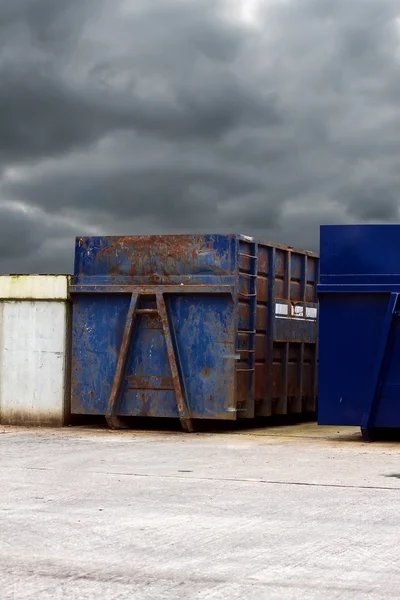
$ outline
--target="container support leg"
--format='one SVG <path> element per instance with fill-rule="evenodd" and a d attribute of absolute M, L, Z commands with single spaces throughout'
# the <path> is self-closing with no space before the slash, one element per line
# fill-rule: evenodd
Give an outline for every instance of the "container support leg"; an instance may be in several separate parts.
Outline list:
<path fill-rule="evenodd" d="M 139 294 L 132 293 L 122 341 L 118 357 L 117 365 L 110 396 L 108 402 L 106 412 L 106 421 L 108 426 L 112 429 L 120 429 L 125 427 L 123 420 L 118 416 L 116 414 L 117 404 L 125 371 L 129 348 L 131 338 L 135 319 Z"/>
<path fill-rule="evenodd" d="M 173 333 L 170 328 L 165 301 L 163 294 L 160 293 L 156 295 L 157 307 L 159 313 L 163 328 L 164 335 L 166 342 L 168 357 L 171 371 L 172 379 L 175 391 L 180 419 L 182 427 L 185 431 L 189 433 L 194 431 L 193 423 L 190 416 L 190 412 L 187 400 L 187 396 L 182 376 L 182 382 L 179 372 L 180 361 L 178 351 L 175 353 L 173 342 Z"/>
<path fill-rule="evenodd" d="M 372 442 L 372 434 L 378 402 L 379 391 L 383 367 L 393 319 L 396 311 L 397 303 L 399 294 L 395 293 L 391 293 L 383 326 L 381 338 L 379 345 L 369 391 L 365 405 L 361 421 L 361 430 L 364 441 L 368 442 Z"/>

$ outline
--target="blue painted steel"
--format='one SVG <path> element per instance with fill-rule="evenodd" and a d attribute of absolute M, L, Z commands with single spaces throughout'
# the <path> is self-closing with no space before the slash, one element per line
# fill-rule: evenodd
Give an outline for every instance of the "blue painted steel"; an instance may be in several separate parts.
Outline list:
<path fill-rule="evenodd" d="M 384 365 L 392 324 L 398 300 L 398 293 L 393 293 L 390 297 L 387 310 L 383 324 L 381 339 L 377 351 L 372 377 L 370 384 L 369 394 L 367 395 L 361 421 L 361 429 L 365 439 L 370 439 L 374 425 L 379 401 L 379 396 L 381 388 Z"/>
<path fill-rule="evenodd" d="M 192 419 L 231 419 L 316 410 L 316 286 L 318 275 L 318 259 L 316 255 L 262 242 L 241 235 L 184 235 L 176 236 L 99 237 L 76 239 L 75 274 L 71 291 L 73 302 L 73 351 L 72 412 L 76 414 L 106 414 L 112 427 L 115 419 L 132 416 L 179 417 L 186 431 L 192 430 Z"/>
<path fill-rule="evenodd" d="M 370 440 L 374 427 L 400 427 L 400 333 L 398 316 L 400 284 L 400 226 L 392 225 L 326 226 L 321 228 L 321 274 L 318 289 L 320 308 L 319 335 L 319 397 L 318 420 L 321 425 L 360 425 L 365 440 Z"/>

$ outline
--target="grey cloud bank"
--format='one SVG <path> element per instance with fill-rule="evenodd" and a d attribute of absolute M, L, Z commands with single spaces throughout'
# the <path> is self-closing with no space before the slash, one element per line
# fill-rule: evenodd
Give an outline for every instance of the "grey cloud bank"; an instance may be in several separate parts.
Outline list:
<path fill-rule="evenodd" d="M 233 1 L 211 0 L 1 0 L 0 5 L 0 272 L 68 272 L 72 269 L 74 236 L 82 234 L 122 234 L 237 231 L 311 249 L 317 249 L 319 223 L 390 222 L 399 220 L 400 146 L 400 2 L 392 0 L 243 0 Z"/>

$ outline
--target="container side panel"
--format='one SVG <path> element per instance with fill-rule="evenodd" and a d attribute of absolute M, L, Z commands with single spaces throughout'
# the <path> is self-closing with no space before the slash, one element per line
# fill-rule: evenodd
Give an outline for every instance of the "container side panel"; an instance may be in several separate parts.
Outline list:
<path fill-rule="evenodd" d="M 318 311 L 316 286 L 318 282 L 318 258 L 288 249 L 263 246 L 260 242 L 258 258 L 259 269 L 257 282 L 256 389 L 256 414 L 260 416 L 291 413 L 312 412 L 316 411 L 317 393 L 317 359 Z M 246 316 L 243 309 L 241 314 L 242 320 Z"/>
<path fill-rule="evenodd" d="M 370 382 L 374 368 L 376 355 L 389 299 L 388 294 L 320 294 L 319 346 L 319 388 L 318 421 L 321 425 L 347 425 L 360 426 L 365 402 L 369 392 Z"/>
<path fill-rule="evenodd" d="M 115 294 L 87 295 L 81 294 L 74 299 L 73 312 L 72 380 L 72 388 L 71 409 L 74 414 L 105 414 L 106 409 L 112 386 L 117 364 L 119 350 L 121 345 L 130 302 L 130 294 Z"/>
<path fill-rule="evenodd" d="M 321 226 L 321 284 L 354 282 L 366 284 L 376 282 L 397 283 L 400 275 L 400 258 L 399 225 L 349 225 L 345 226 Z"/>
<path fill-rule="evenodd" d="M 65 385 L 67 306 L 65 302 L 8 301 L 0 303 L 0 422 L 4 424 L 25 425 L 43 425 L 60 426 L 64 424 L 65 416 Z"/>
<path fill-rule="evenodd" d="M 314 257 L 307 257 L 306 262 L 306 280 L 305 301 L 309 303 L 317 303 L 317 286 L 319 279 L 319 259 Z"/>
<path fill-rule="evenodd" d="M 387 359 L 383 366 L 381 384 L 378 392 L 376 416 L 374 423 L 374 427 L 400 427 L 400 371 L 399 367 L 400 363 L 400 319 L 396 316 L 393 323 L 386 355 Z"/>
<path fill-rule="evenodd" d="M 236 419 L 235 382 L 235 332 L 234 305 L 231 295 L 210 295 L 200 296 L 169 296 L 169 303 L 172 329 L 175 333 L 176 343 L 182 369 L 182 374 L 186 388 L 192 418 L 221 419 Z"/>
<path fill-rule="evenodd" d="M 264 276 L 268 276 L 270 271 L 271 255 L 271 250 L 269 247 L 259 244 L 258 247 L 258 274 Z"/>
<path fill-rule="evenodd" d="M 121 399 L 117 413 L 126 416 L 163 417 L 178 418 L 179 413 L 168 356 L 167 347 L 160 315 L 155 312 L 147 314 L 138 314 L 136 320 L 131 341 L 125 378 L 121 394 Z M 155 300 L 141 301 L 139 310 L 154 310 L 156 306 Z"/>
<path fill-rule="evenodd" d="M 166 295 L 166 299 L 170 328 L 181 381 L 184 389 L 192 418 L 234 419 L 236 415 L 234 388 L 235 358 L 234 307 L 231 295 L 182 294 L 178 295 Z M 131 296 L 116 294 L 103 295 L 80 295 L 75 298 L 74 311 L 73 381 L 72 412 L 80 414 L 104 414 L 111 391 Z M 140 301 L 129 347 L 126 368 L 115 414 L 123 416 L 138 416 L 179 418 L 179 413 L 163 329 L 154 297 L 142 297 Z"/>
<path fill-rule="evenodd" d="M 186 283 L 184 282 L 216 283 L 221 282 L 235 270 L 235 236 L 223 235 L 168 235 L 164 236 L 135 236 L 78 238 L 76 242 L 74 284 L 156 284 Z"/>
<path fill-rule="evenodd" d="M 315 304 L 307 304 L 303 303 L 296 306 L 290 303 L 283 301 L 276 301 L 274 304 L 275 315 L 273 337 L 278 342 L 292 342 L 315 343 L 317 338 L 317 323 L 318 309 Z"/>
<path fill-rule="evenodd" d="M 303 276 L 304 261 L 304 257 L 303 255 L 291 253 L 290 268 L 290 297 L 291 301 L 296 302 L 304 301 L 303 294 L 302 280 Z"/>
<path fill-rule="evenodd" d="M 272 268 L 274 251 L 272 248 L 258 244 L 258 266 L 257 289 L 256 324 L 255 355 L 255 415 L 267 415 L 271 414 L 271 397 L 269 392 L 270 388 L 267 384 L 267 377 L 271 382 L 271 377 L 272 373 L 270 368 L 269 351 L 272 347 L 272 339 L 269 349 L 269 341 L 267 333 L 269 330 L 268 313 L 269 307 L 272 303 L 271 297 L 273 284 L 272 279 L 274 273 Z"/>

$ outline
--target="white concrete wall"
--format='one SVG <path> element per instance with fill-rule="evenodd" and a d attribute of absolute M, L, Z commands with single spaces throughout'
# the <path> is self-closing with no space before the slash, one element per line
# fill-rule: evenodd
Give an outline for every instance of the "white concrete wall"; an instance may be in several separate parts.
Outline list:
<path fill-rule="evenodd" d="M 20 299 L 24 300 L 28 299 L 41 300 L 67 300 L 68 296 L 69 276 L 61 275 L 4 275 L 0 277 L 0 300 L 12 299 L 10 300 Z"/>
<path fill-rule="evenodd" d="M 69 326 L 68 276 L 0 276 L 0 423 L 16 425 L 45 425 L 62 426 L 68 417 L 69 391 L 69 365 L 70 361 Z"/>

